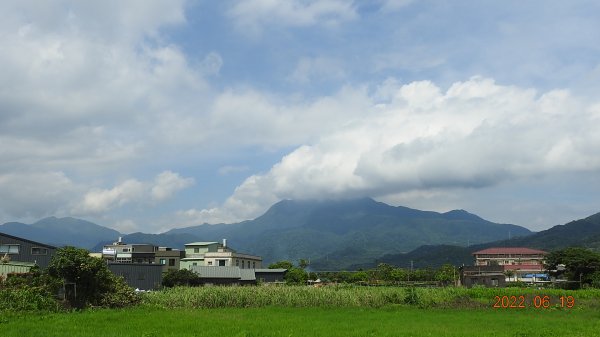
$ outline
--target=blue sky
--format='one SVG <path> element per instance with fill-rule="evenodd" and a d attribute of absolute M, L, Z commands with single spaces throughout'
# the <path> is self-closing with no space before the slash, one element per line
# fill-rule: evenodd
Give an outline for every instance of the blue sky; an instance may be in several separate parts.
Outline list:
<path fill-rule="evenodd" d="M 339 0 L 153 1 L 54 1 L 43 2 L 7 1 L 0 3 L 0 196 L 0 221 L 32 222 L 47 216 L 75 216 L 126 232 L 154 232 L 203 223 L 226 223 L 255 218 L 281 199 L 371 197 L 391 204 L 438 211 L 465 209 L 492 221 L 518 224 L 537 231 L 599 212 L 600 160 L 600 98 L 600 5 L 594 1 L 433 1 L 385 0 L 365 2 Z"/>

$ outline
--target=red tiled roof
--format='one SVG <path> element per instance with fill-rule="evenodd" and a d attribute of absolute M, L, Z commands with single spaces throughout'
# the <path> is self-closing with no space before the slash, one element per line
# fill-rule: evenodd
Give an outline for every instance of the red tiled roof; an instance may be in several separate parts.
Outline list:
<path fill-rule="evenodd" d="M 495 248 L 490 248 L 479 251 L 472 253 L 473 255 L 478 254 L 548 254 L 547 252 L 523 247 L 497 247 Z"/>

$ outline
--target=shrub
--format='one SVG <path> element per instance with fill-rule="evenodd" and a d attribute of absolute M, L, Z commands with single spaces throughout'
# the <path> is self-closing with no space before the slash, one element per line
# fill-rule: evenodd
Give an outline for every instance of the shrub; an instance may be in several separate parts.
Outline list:
<path fill-rule="evenodd" d="M 198 286 L 201 282 L 200 277 L 196 273 L 191 271 L 187 269 L 181 269 L 179 270 L 170 270 L 165 274 L 163 278 L 162 285 L 166 287 L 185 286 Z"/>
<path fill-rule="evenodd" d="M 48 272 L 51 276 L 62 280 L 68 284 L 74 284 L 76 296 L 66 296 L 69 303 L 72 307 L 82 308 L 88 306 L 105 306 L 110 307 L 113 305 L 120 307 L 136 303 L 135 298 L 130 295 L 134 290 L 128 291 L 123 281 L 115 276 L 108 268 L 106 264 L 103 260 L 89 256 L 88 250 L 72 247 L 64 247 L 57 250 L 48 268 Z M 131 302 L 127 303 L 127 299 L 131 299 Z"/>

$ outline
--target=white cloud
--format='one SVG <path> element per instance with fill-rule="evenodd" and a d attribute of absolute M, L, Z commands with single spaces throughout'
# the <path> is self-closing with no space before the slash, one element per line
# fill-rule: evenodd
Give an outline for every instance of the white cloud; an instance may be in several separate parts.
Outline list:
<path fill-rule="evenodd" d="M 131 203 L 144 203 L 148 204 L 165 201 L 181 190 L 191 186 L 195 183 L 193 178 L 182 178 L 179 174 L 169 171 L 164 171 L 156 176 L 153 182 L 141 182 L 135 179 L 128 179 L 110 189 L 93 188 L 84 195 L 83 200 L 71 211 L 75 214 L 85 215 L 90 214 L 101 214 Z"/>
<path fill-rule="evenodd" d="M 445 93 L 431 82 L 414 82 L 402 86 L 390 101 L 381 104 L 372 101 L 372 112 L 343 126 L 311 145 L 301 146 L 287 155 L 266 174 L 254 175 L 245 180 L 221 207 L 210 210 L 211 214 L 218 214 L 223 218 L 247 219 L 259 215 L 274 202 L 282 199 L 327 198 L 362 196 L 383 196 L 404 193 L 408 195 L 438 195 L 459 189 L 485 188 L 518 179 L 564 172 L 600 172 L 600 158 L 594 153 L 600 146 L 600 137 L 594 127 L 597 105 L 590 104 L 564 91 L 553 91 L 539 95 L 529 89 L 499 85 L 490 79 L 475 77 L 467 81 L 454 83 Z M 206 211 L 200 211 L 193 215 L 204 215 Z"/>
<path fill-rule="evenodd" d="M 157 201 L 162 201 L 167 199 L 177 192 L 181 190 L 189 187 L 194 184 L 194 178 L 183 178 L 178 174 L 170 171 L 166 171 L 161 173 L 155 178 L 154 185 L 151 189 L 151 194 L 153 199 Z"/>
<path fill-rule="evenodd" d="M 64 172 L 57 171 L 55 172 L 17 172 L 0 174 L 0 214 L 4 214 L 6 217 L 31 218 L 37 218 L 64 213 L 64 208 L 76 194 L 78 190 L 77 186 L 66 176 Z"/>
<path fill-rule="evenodd" d="M 354 7 L 352 1 L 336 0 L 305 1 L 299 0 L 284 1 L 264 0 L 246 0 L 239 1 L 230 9 L 229 14 L 236 25 L 246 33 L 260 33 L 264 28 L 263 26 L 279 25 L 284 26 L 310 26 L 315 25 L 334 26 L 346 21 L 354 19 L 357 15 Z"/>
<path fill-rule="evenodd" d="M 122 206 L 130 202 L 138 200 L 143 197 L 144 191 L 144 184 L 134 179 L 129 179 L 111 189 L 93 189 L 86 194 L 79 208 L 75 211 L 83 214 L 96 213 L 100 213 L 108 211 L 116 207 Z"/>

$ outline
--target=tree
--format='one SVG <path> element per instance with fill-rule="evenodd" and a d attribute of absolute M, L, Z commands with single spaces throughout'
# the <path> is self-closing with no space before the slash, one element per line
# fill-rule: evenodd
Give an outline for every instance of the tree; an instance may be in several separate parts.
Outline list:
<path fill-rule="evenodd" d="M 196 286 L 200 284 L 200 277 L 194 272 L 187 269 L 182 269 L 178 270 L 170 270 L 165 274 L 163 278 L 162 285 L 166 287 L 183 286 Z"/>
<path fill-rule="evenodd" d="M 302 268 L 296 267 L 289 261 L 279 261 L 269 265 L 268 269 L 287 269 L 286 273 L 285 278 L 287 284 L 296 285 L 301 285 L 306 283 L 308 279 L 308 275 L 306 271 Z"/>
<path fill-rule="evenodd" d="M 545 264 L 547 269 L 554 275 L 560 275 L 561 272 L 557 266 L 561 264 L 565 265 L 564 275 L 571 281 L 581 281 L 586 284 L 593 284 L 594 273 L 600 271 L 600 254 L 599 254 L 587 249 L 579 247 L 569 247 L 561 250 L 554 251 L 547 255 Z"/>
<path fill-rule="evenodd" d="M 298 263 L 299 268 L 304 269 L 306 269 L 309 265 L 309 264 L 308 260 L 304 259 L 300 259 Z"/>
<path fill-rule="evenodd" d="M 88 305 L 99 306 L 124 306 L 132 303 L 126 303 L 131 300 L 136 303 L 137 299 L 132 289 L 127 286 L 122 278 L 115 276 L 108 268 L 105 262 L 101 259 L 95 258 L 90 256 L 88 250 L 68 246 L 57 249 L 48 267 L 48 272 L 50 276 L 58 278 L 63 281 L 66 285 L 74 285 L 75 289 L 75 294 L 74 298 L 69 299 L 71 305 L 77 307 L 84 307 Z"/>
<path fill-rule="evenodd" d="M 505 276 L 508 277 L 509 281 L 511 281 L 511 279 L 514 275 L 515 277 L 515 272 L 516 271 L 508 269 L 510 270 L 506 270 L 504 273 Z"/>
<path fill-rule="evenodd" d="M 293 268 L 293 264 L 289 261 L 278 261 L 278 262 L 270 264 L 268 267 L 270 269 L 289 269 Z"/>
<path fill-rule="evenodd" d="M 454 266 L 450 264 L 444 264 L 439 268 L 435 274 L 435 279 L 439 282 L 444 285 L 448 285 L 456 282 L 457 274 Z"/>

